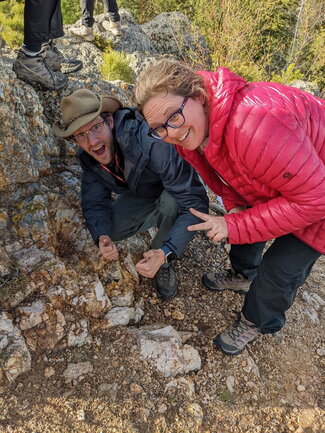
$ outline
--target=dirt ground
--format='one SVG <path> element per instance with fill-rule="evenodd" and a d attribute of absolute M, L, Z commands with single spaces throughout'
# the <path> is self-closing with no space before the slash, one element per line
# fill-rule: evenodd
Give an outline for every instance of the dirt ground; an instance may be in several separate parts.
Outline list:
<path fill-rule="evenodd" d="M 306 283 L 299 291 L 295 304 L 288 313 L 286 327 L 276 336 L 266 335 L 252 344 L 238 356 L 230 357 L 219 352 L 212 344 L 212 339 L 234 321 L 243 301 L 243 297 L 232 292 L 214 293 L 207 290 L 201 282 L 201 275 L 219 265 L 221 260 L 215 258 L 215 249 L 202 234 L 198 234 L 176 268 L 180 284 L 177 297 L 167 303 L 156 297 L 149 280 L 143 279 L 137 291 L 137 297 L 144 297 L 144 317 L 137 327 L 158 323 L 172 325 L 177 331 L 187 331 L 188 343 L 199 351 L 202 361 L 202 369 L 177 378 L 164 378 L 140 357 L 138 343 L 131 326 L 114 328 L 96 333 L 93 345 L 37 353 L 33 355 L 32 371 L 20 376 L 11 386 L 0 388 L 0 433 L 218 433 L 325 433 L 325 411 L 323 374 L 325 354 L 323 321 L 325 309 L 324 305 L 315 309 L 307 302 L 303 292 L 316 294 L 324 299 L 325 273 L 325 257 L 320 258 Z M 91 362 L 93 371 L 72 382 L 65 379 L 63 373 L 68 363 Z"/>

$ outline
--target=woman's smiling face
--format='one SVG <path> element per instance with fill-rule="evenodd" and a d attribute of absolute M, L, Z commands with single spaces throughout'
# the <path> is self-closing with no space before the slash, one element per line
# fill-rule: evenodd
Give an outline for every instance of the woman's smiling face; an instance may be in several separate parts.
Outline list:
<path fill-rule="evenodd" d="M 168 135 L 162 140 L 173 144 L 181 146 L 189 150 L 194 150 L 199 147 L 208 135 L 208 119 L 203 102 L 203 98 L 193 98 L 189 97 L 182 111 L 185 121 L 180 127 L 174 128 L 167 126 Z M 144 105 L 143 110 L 143 114 L 151 129 L 164 125 L 168 118 L 174 114 L 181 107 L 184 100 L 184 96 L 161 92 L 147 101 Z"/>

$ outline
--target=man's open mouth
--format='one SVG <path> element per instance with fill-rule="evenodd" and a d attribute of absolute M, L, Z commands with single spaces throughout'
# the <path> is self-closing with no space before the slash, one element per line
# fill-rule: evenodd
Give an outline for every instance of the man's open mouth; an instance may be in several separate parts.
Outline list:
<path fill-rule="evenodd" d="M 100 147 L 94 148 L 92 149 L 92 153 L 96 154 L 98 156 L 102 156 L 105 152 L 105 145 L 101 145 Z"/>

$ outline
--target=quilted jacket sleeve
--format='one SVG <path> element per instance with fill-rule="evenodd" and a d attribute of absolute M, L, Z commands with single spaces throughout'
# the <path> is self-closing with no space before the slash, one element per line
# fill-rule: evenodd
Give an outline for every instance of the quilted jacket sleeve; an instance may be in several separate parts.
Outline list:
<path fill-rule="evenodd" d="M 269 190 L 273 191 L 275 197 L 266 202 L 260 202 L 244 212 L 225 216 L 228 226 L 230 243 L 251 243 L 275 238 L 285 234 L 297 231 L 325 218 L 325 167 L 306 131 L 305 125 L 301 124 L 293 114 L 279 108 L 267 109 L 260 107 L 251 107 L 243 117 L 237 116 L 233 130 L 234 135 L 231 140 L 236 143 L 235 156 L 240 162 L 242 171 L 247 173 L 258 191 Z"/>

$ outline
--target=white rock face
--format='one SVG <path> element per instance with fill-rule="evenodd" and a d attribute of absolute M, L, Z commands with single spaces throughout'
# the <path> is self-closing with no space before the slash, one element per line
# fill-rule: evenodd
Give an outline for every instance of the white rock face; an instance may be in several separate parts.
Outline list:
<path fill-rule="evenodd" d="M 201 360 L 198 351 L 190 345 L 182 345 L 181 335 L 171 326 L 167 326 L 159 329 L 141 329 L 137 332 L 140 338 L 140 351 L 142 357 L 150 361 L 159 372 L 161 372 L 164 377 L 176 376 L 178 374 L 186 373 L 190 371 L 201 369 Z"/>
<path fill-rule="evenodd" d="M 24 340 L 19 329 L 14 325 L 9 317 L 6 313 L 1 313 L 0 316 L 0 377 L 5 377 L 10 382 L 14 381 L 19 375 L 27 371 L 31 368 L 31 356 L 27 348 Z"/>
<path fill-rule="evenodd" d="M 107 321 L 106 327 L 111 327 L 119 325 L 126 325 L 130 323 L 130 321 L 138 322 L 143 315 L 143 310 L 138 307 L 114 307 L 106 314 L 104 319 Z"/>

